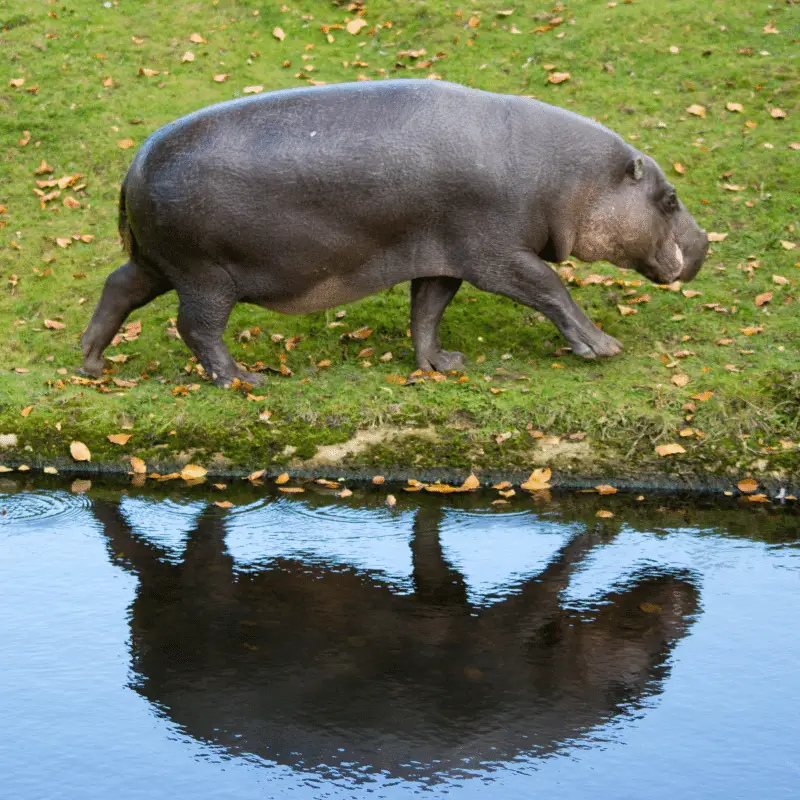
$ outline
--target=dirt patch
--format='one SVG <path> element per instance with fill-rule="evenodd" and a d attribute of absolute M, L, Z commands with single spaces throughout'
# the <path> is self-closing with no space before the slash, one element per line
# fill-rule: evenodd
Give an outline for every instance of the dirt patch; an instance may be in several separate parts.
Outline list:
<path fill-rule="evenodd" d="M 402 442 L 407 446 L 409 438 L 416 438 L 428 444 L 435 443 L 439 440 L 439 436 L 434 427 L 430 426 L 423 428 L 409 428 L 384 426 L 358 431 L 352 438 L 345 442 L 339 444 L 320 446 L 313 457 L 299 463 L 304 467 L 335 466 L 364 452 L 376 445 L 386 445 L 392 442 Z"/>
<path fill-rule="evenodd" d="M 534 465 L 539 466 L 543 465 L 559 467 L 569 465 L 573 466 L 577 463 L 584 464 L 589 464 L 596 459 L 589 440 L 576 441 L 562 440 L 555 437 L 540 439 L 531 451 L 531 460 Z"/>

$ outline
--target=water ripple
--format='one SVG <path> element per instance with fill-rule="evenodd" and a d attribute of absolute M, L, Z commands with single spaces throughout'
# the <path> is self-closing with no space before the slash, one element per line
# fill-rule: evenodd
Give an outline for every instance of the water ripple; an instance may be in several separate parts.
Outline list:
<path fill-rule="evenodd" d="M 68 523 L 79 520 L 90 508 L 90 500 L 83 494 L 74 494 L 66 491 L 34 490 L 8 494 L 0 494 L 0 506 L 5 512 L 0 518 L 0 525 L 19 524 L 35 524 L 38 528 L 43 523 Z"/>

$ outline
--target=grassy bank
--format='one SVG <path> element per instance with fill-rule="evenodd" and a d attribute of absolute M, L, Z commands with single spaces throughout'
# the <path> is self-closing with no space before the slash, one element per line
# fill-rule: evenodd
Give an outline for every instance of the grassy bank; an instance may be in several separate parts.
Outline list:
<path fill-rule="evenodd" d="M 644 474 L 800 476 L 800 343 L 798 189 L 800 182 L 797 64 L 798 11 L 793 5 L 715 0 L 701 10 L 692 2 L 575 2 L 556 12 L 546 3 L 367 2 L 362 12 L 348 2 L 122 2 L 26 3 L 0 1 L 0 54 L 6 67 L 0 91 L 0 259 L 4 284 L 0 301 L 0 445 L 0 464 L 68 461 L 71 441 L 86 443 L 94 461 L 121 465 L 132 454 L 165 471 L 188 460 L 229 469 L 296 464 L 310 460 L 376 469 L 520 469 L 539 464 L 578 474 L 637 477 Z M 169 294 L 134 315 L 126 338 L 107 351 L 109 372 L 99 384 L 75 378 L 81 360 L 79 340 L 108 273 L 123 261 L 116 230 L 117 190 L 134 151 L 152 130 L 194 108 L 239 96 L 246 87 L 281 88 L 310 82 L 436 76 L 490 90 L 531 95 L 599 119 L 658 160 L 703 228 L 719 234 L 703 272 L 688 287 L 659 288 L 606 264 L 573 265 L 561 270 L 580 306 L 626 347 L 621 357 L 595 364 L 572 357 L 553 325 L 530 309 L 465 286 L 447 311 L 441 332 L 445 348 L 464 350 L 471 362 L 466 374 L 402 385 L 415 366 L 408 329 L 408 287 L 403 285 L 340 310 L 294 318 L 243 305 L 234 311 L 226 338 L 238 360 L 286 368 L 253 394 L 218 390 L 197 374 L 183 343 L 171 336 L 177 299 Z M 678 442 L 685 453 L 659 457 L 656 446 Z M 109 434 L 131 434 L 124 446 L 107 441 Z M 569 73 L 561 83 L 546 82 L 551 73 Z M 364 327 L 371 331 L 364 339 L 346 336 Z M 351 442 L 348 447 L 318 453 L 318 448 Z"/>

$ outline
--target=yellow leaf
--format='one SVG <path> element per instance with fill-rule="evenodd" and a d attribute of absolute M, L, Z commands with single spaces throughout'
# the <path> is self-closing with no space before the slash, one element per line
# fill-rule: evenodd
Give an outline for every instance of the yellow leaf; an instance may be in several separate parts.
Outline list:
<path fill-rule="evenodd" d="M 596 517 L 605 519 L 614 518 L 614 513 L 607 510 L 600 510 L 596 513 Z"/>
<path fill-rule="evenodd" d="M 773 299 L 773 292 L 767 292 L 757 295 L 755 299 L 755 306 L 760 307 L 771 302 Z"/>
<path fill-rule="evenodd" d="M 147 469 L 146 464 L 143 459 L 131 455 L 130 460 L 131 468 L 134 475 L 144 475 L 147 473 Z"/>
<path fill-rule="evenodd" d="M 537 491 L 550 488 L 549 482 L 552 475 L 550 468 L 543 469 L 535 469 L 530 475 L 526 482 L 521 484 L 521 488 L 530 491 Z"/>
<path fill-rule="evenodd" d="M 746 497 L 749 502 L 762 503 L 768 503 L 769 501 L 768 497 L 764 494 L 753 494 Z"/>
<path fill-rule="evenodd" d="M 737 486 L 739 490 L 743 493 L 748 494 L 755 492 L 758 487 L 758 482 L 753 479 L 745 479 L 738 482 Z"/>
<path fill-rule="evenodd" d="M 571 74 L 568 72 L 551 72 L 548 76 L 546 82 L 554 84 L 558 84 L 562 83 L 571 79 Z"/>
<path fill-rule="evenodd" d="M 705 119 L 706 115 L 706 109 L 704 106 L 697 104 L 692 104 L 686 108 L 687 113 L 700 117 Z"/>
<path fill-rule="evenodd" d="M 263 477 L 267 470 L 263 469 L 261 470 L 255 471 L 251 473 L 246 478 L 251 481 L 256 481 Z"/>
<path fill-rule="evenodd" d="M 117 140 L 117 144 L 120 149 L 128 149 L 134 146 L 134 141 L 130 138 L 123 139 Z"/>
<path fill-rule="evenodd" d="M 31 405 L 26 407 L 21 410 L 20 415 L 23 417 L 28 417 L 33 409 L 35 407 Z"/>
<path fill-rule="evenodd" d="M 470 474 L 465 480 L 460 487 L 462 491 L 471 491 L 480 488 L 480 481 L 474 474 Z"/>
<path fill-rule="evenodd" d="M 714 393 L 707 390 L 703 392 L 690 397 L 701 402 L 706 402 L 712 398 Z"/>
<path fill-rule="evenodd" d="M 229 509 L 235 506 L 231 501 L 215 501 L 214 504 L 216 506 L 223 509 Z"/>
<path fill-rule="evenodd" d="M 221 83 L 225 82 L 230 76 L 231 78 L 231 73 L 221 73 L 212 75 L 212 79 L 214 82 Z"/>
<path fill-rule="evenodd" d="M 674 170 L 679 174 L 684 175 L 686 172 L 686 168 L 682 163 L 678 162 L 674 162 L 673 165 Z"/>
<path fill-rule="evenodd" d="M 656 446 L 655 450 L 657 454 L 663 457 L 670 455 L 682 454 L 686 452 L 682 446 L 676 443 L 668 444 Z"/>
<path fill-rule="evenodd" d="M 290 473 L 284 472 L 275 479 L 275 483 L 279 485 L 287 483 L 290 479 Z"/>
<path fill-rule="evenodd" d="M 73 441 L 70 446 L 70 452 L 73 459 L 77 461 L 85 461 L 87 462 L 91 460 L 91 455 L 87 446 L 81 442 L 77 441 Z"/>
<path fill-rule="evenodd" d="M 205 477 L 207 474 L 207 470 L 201 466 L 197 465 L 189 464 L 184 466 L 180 474 L 182 479 L 187 480 L 193 480 Z"/>
<path fill-rule="evenodd" d="M 122 446 L 126 445 L 131 438 L 132 434 L 112 434 L 107 436 L 108 441 L 114 444 Z"/>
<path fill-rule="evenodd" d="M 607 495 L 616 494 L 618 490 L 614 487 L 609 485 L 603 484 L 595 487 L 595 490 L 601 495 Z"/>
<path fill-rule="evenodd" d="M 726 105 L 727 111 L 741 113 L 743 112 L 743 107 L 741 103 L 735 102 L 728 102 Z"/>
<path fill-rule="evenodd" d="M 361 18 L 357 18 L 347 23 L 346 29 L 350 34 L 355 35 L 362 29 L 367 26 L 367 22 Z"/>
<path fill-rule="evenodd" d="M 276 26 L 272 32 L 273 37 L 280 41 L 284 40 L 286 35 L 281 27 Z"/>
<path fill-rule="evenodd" d="M 44 324 L 45 328 L 53 330 L 61 330 L 65 328 L 64 323 L 54 320 L 45 319 Z"/>
<path fill-rule="evenodd" d="M 204 44 L 208 41 L 200 34 L 195 32 L 189 36 L 189 40 L 193 43 L 200 44 Z"/>
<path fill-rule="evenodd" d="M 756 327 L 749 327 L 740 329 L 742 333 L 746 336 L 751 336 L 762 333 L 765 326 L 761 325 Z"/>
<path fill-rule="evenodd" d="M 305 490 L 301 487 L 290 487 L 280 486 L 279 491 L 286 493 L 301 493 Z"/>
<path fill-rule="evenodd" d="M 160 71 L 151 68 L 143 67 L 138 70 L 138 75 L 148 77 L 153 77 L 160 74 Z"/>

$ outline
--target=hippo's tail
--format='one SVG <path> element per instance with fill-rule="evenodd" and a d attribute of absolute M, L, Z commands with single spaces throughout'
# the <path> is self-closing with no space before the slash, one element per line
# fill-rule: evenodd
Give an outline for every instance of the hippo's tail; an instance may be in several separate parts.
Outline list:
<path fill-rule="evenodd" d="M 128 220 L 126 208 L 126 189 L 124 181 L 120 190 L 119 205 L 118 229 L 124 251 L 132 258 L 135 242 Z"/>

